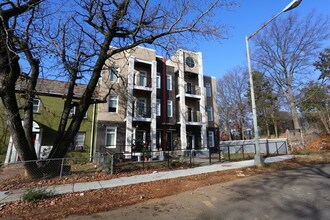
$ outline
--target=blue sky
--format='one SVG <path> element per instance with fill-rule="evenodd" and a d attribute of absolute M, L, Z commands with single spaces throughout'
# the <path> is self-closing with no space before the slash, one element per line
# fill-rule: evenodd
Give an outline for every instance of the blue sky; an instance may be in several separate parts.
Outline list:
<path fill-rule="evenodd" d="M 195 47 L 203 53 L 203 59 L 204 73 L 205 75 L 214 76 L 218 78 L 227 73 L 229 70 L 238 65 L 246 65 L 245 36 L 250 35 L 259 28 L 262 24 L 270 19 L 274 15 L 281 11 L 285 6 L 291 2 L 291 0 L 239 0 L 237 1 L 241 6 L 233 11 L 228 11 L 222 10 L 217 17 L 224 24 L 230 26 L 230 35 L 229 39 L 222 40 L 220 43 L 215 41 L 201 42 Z M 301 4 L 293 10 L 303 17 L 314 9 L 317 14 L 323 13 L 322 14 L 330 16 L 330 0 L 303 0 Z M 330 40 L 324 45 L 330 48 Z M 286 12 L 279 16 L 286 16 Z M 251 48 L 254 45 L 250 45 Z"/>

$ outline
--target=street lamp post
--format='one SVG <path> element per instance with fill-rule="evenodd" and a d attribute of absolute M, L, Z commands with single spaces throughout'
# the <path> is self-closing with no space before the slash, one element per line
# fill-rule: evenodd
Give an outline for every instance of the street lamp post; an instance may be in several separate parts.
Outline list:
<path fill-rule="evenodd" d="M 253 119 L 255 139 L 255 146 L 256 152 L 254 160 L 256 166 L 257 165 L 261 165 L 263 164 L 263 160 L 261 159 L 260 150 L 259 136 L 257 120 L 256 106 L 255 99 L 254 87 L 252 71 L 251 65 L 250 52 L 249 45 L 248 41 L 271 22 L 284 12 L 291 10 L 295 8 L 300 4 L 302 0 L 293 0 L 292 2 L 287 5 L 284 9 L 274 16 L 260 27 L 259 29 L 249 36 L 246 37 L 246 47 L 247 55 L 248 69 L 250 81 L 250 85 L 251 99 L 252 107 Z"/>

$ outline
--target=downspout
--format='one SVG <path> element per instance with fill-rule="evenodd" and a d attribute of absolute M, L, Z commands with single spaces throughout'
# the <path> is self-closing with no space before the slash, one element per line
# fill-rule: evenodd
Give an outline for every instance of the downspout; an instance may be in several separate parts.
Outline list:
<path fill-rule="evenodd" d="M 167 137 L 166 139 L 167 129 L 166 125 L 167 123 L 167 83 L 166 64 L 166 60 L 163 56 L 162 61 L 162 97 L 161 95 L 162 101 L 162 125 L 163 125 L 161 141 L 162 149 L 164 151 L 168 150 L 167 149 Z"/>
<path fill-rule="evenodd" d="M 94 151 L 95 137 L 96 134 L 95 129 L 96 113 L 96 105 L 94 102 L 93 110 L 92 123 L 91 136 L 90 153 L 90 162 L 93 162 Z"/>

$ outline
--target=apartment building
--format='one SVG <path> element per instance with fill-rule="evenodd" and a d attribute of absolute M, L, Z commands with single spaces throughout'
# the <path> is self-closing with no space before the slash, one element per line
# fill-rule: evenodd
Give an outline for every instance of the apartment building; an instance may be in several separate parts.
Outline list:
<path fill-rule="evenodd" d="M 140 151 L 143 146 L 147 146 L 152 150 L 159 150 L 192 149 L 201 150 L 216 147 L 219 142 L 218 138 L 219 126 L 215 92 L 216 88 L 216 81 L 214 77 L 208 77 L 203 75 L 202 54 L 188 51 L 180 50 L 168 60 L 157 55 L 155 50 L 138 47 L 113 56 L 106 64 L 99 84 L 99 93 L 101 97 L 107 97 L 106 102 L 98 106 L 96 147 L 101 148 L 107 148 L 117 152 L 127 152 Z"/>

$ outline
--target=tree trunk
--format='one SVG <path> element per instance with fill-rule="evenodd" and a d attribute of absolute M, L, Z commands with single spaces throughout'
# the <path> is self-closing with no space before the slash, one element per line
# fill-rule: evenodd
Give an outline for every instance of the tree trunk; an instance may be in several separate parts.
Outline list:
<path fill-rule="evenodd" d="M 298 115 L 296 109 L 296 105 L 294 99 L 293 93 L 292 92 L 291 87 L 288 87 L 288 91 L 287 96 L 289 102 L 291 113 L 292 118 L 295 131 L 296 130 L 300 130 L 300 127 Z"/>
<path fill-rule="evenodd" d="M 274 129 L 276 138 L 278 138 L 279 137 L 278 132 L 277 120 L 276 119 L 274 113 L 272 113 L 271 116 L 274 126 Z"/>

